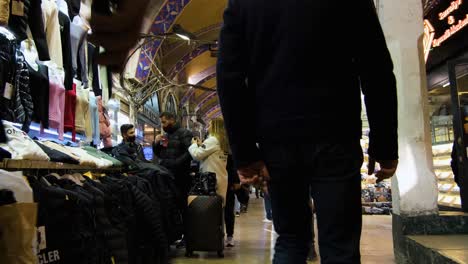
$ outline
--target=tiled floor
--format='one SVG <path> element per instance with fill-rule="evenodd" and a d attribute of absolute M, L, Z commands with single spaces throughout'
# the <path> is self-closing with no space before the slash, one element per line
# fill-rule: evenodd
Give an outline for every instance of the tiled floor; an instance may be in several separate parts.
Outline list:
<path fill-rule="evenodd" d="M 422 245 L 433 250 L 438 252 L 443 255 L 448 257 L 458 263 L 468 263 L 468 235 L 442 235 L 438 236 L 434 235 L 432 236 L 410 236 L 410 238 Z"/>
<path fill-rule="evenodd" d="M 199 253 L 199 258 L 185 258 L 183 249 L 178 252 L 174 264 L 193 264 L 197 263 L 210 264 L 267 264 L 271 262 L 273 252 L 272 247 L 276 238 L 271 225 L 263 223 L 263 207 L 262 200 L 253 198 L 248 213 L 236 218 L 236 227 L 235 231 L 236 247 L 225 250 L 225 259 L 219 259 L 216 253 Z M 367 264 L 389 264 L 394 263 L 392 235 L 391 228 L 391 216 L 364 216 L 364 222 L 361 251 L 362 255 L 362 263 Z"/>

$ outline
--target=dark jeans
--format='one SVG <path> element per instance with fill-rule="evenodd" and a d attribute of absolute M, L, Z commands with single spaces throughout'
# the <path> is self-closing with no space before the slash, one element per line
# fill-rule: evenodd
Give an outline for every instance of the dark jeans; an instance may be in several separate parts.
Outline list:
<path fill-rule="evenodd" d="M 272 208 L 270 195 L 267 193 L 265 193 L 264 196 L 264 201 L 265 215 L 266 219 L 270 220 L 274 219 L 272 217 Z"/>
<path fill-rule="evenodd" d="M 235 219 L 234 206 L 235 208 L 235 192 L 228 187 L 227 195 L 226 198 L 225 213 L 224 213 L 226 229 L 226 233 L 227 237 L 233 237 L 234 233 Z"/>
<path fill-rule="evenodd" d="M 317 209 L 318 235 L 321 260 L 321 264 L 360 264 L 360 240 L 362 224 L 360 170 L 363 160 L 362 151 L 359 141 L 350 143 L 300 143 L 295 144 L 267 143 L 263 142 L 260 146 L 265 161 L 270 173 L 269 193 L 271 197 L 275 230 L 279 235 L 275 248 L 274 264 L 305 264 L 311 240 L 312 230 L 312 214 L 310 206 L 310 193 Z"/>

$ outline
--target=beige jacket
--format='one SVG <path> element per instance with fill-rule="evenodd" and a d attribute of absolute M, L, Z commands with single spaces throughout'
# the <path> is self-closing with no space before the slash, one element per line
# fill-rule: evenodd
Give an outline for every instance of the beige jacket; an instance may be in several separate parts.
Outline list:
<path fill-rule="evenodd" d="M 9 9 L 10 0 L 0 0 L 0 26 L 4 26 L 8 25 L 9 18 L 10 8 Z"/>
<path fill-rule="evenodd" d="M 223 198 L 223 206 L 225 203 L 227 194 L 228 178 L 226 167 L 227 161 L 227 156 L 221 148 L 217 137 L 210 136 L 204 141 L 202 146 L 198 146 L 196 143 L 192 144 L 189 148 L 189 152 L 194 159 L 200 162 L 200 168 L 201 172 L 212 172 L 216 174 L 217 184 L 217 194 Z"/>

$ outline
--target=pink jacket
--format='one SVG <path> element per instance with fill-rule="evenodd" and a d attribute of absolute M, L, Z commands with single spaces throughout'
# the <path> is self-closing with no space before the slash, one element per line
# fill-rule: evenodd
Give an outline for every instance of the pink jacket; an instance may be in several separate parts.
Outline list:
<path fill-rule="evenodd" d="M 104 147 L 112 147 L 111 133 L 110 124 L 110 119 L 107 113 L 107 110 L 103 107 L 102 102 L 102 98 L 103 97 L 99 96 L 97 97 L 98 101 L 99 120 L 100 130 L 100 134 Z"/>
<path fill-rule="evenodd" d="M 64 127 L 65 105 L 65 89 L 64 85 L 56 80 L 51 79 L 50 83 L 49 102 L 49 128 L 54 128 L 58 130 L 59 140 L 64 140 Z M 45 132 L 44 129 L 41 125 L 41 133 Z"/>

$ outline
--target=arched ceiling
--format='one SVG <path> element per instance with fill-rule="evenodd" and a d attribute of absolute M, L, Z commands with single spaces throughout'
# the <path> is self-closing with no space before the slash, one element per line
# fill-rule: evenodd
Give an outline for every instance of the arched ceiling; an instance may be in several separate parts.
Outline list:
<path fill-rule="evenodd" d="M 194 44 L 176 40 L 165 40 L 163 41 L 156 41 L 142 49 L 140 56 L 139 65 L 137 71 L 137 77 L 142 80 L 146 79 L 150 73 L 148 66 L 158 53 L 159 65 L 161 65 L 163 71 L 168 77 L 181 83 L 188 83 L 216 90 L 216 75 L 215 71 L 216 63 L 216 59 L 209 50 L 207 45 L 194 46 Z M 151 27 L 150 33 L 154 34 L 158 34 L 171 32 L 173 26 L 177 24 L 187 31 L 194 34 L 198 39 L 203 40 L 216 41 L 218 37 L 222 21 L 223 12 L 227 4 L 227 0 L 168 0 L 164 2 Z M 188 89 L 184 88 L 178 91 L 181 104 L 188 102 L 195 107 L 199 106 L 197 109 L 199 114 L 205 118 L 209 119 L 220 114 L 217 97 L 216 93 L 202 89 Z"/>

